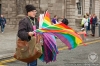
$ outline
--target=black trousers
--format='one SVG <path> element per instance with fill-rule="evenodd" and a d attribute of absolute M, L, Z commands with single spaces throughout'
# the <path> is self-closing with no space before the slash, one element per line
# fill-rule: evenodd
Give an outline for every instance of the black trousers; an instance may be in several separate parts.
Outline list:
<path fill-rule="evenodd" d="M 92 34 L 95 35 L 95 24 L 92 24 L 91 27 Z"/>

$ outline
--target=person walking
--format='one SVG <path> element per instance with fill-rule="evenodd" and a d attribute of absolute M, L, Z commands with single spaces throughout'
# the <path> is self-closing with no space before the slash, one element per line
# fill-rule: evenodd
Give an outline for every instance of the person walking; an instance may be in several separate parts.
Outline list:
<path fill-rule="evenodd" d="M 3 34 L 5 26 L 6 22 L 6 18 L 2 15 L 1 14 L 0 19 L 1 31 Z"/>
<path fill-rule="evenodd" d="M 82 22 L 83 26 L 81 27 L 85 28 L 87 37 L 88 35 L 88 18 L 85 14 L 83 20 L 82 18 Z M 85 29 L 80 29 L 83 30 Z"/>
<path fill-rule="evenodd" d="M 37 30 L 39 28 L 39 24 L 37 19 L 35 17 L 37 12 L 35 7 L 32 5 L 26 5 L 25 8 L 26 8 L 27 16 L 28 17 L 26 17 L 19 22 L 19 25 L 18 34 L 17 34 L 20 39 L 24 41 L 30 41 L 32 36 L 35 36 L 35 32 L 33 32 L 35 29 L 36 28 Z M 37 60 L 36 60 L 32 62 L 27 64 L 27 66 L 37 66 Z M 34 27 L 35 27 L 35 28 L 34 28 Z"/>

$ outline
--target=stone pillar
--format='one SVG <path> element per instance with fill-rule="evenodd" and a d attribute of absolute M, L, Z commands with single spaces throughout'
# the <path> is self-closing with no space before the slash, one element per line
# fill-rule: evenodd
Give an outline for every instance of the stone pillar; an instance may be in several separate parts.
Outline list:
<path fill-rule="evenodd" d="M 76 0 L 66 0 L 66 18 L 67 18 L 69 22 L 69 26 L 70 26 L 75 29 L 76 28 L 75 21 L 75 8 Z"/>
<path fill-rule="evenodd" d="M 99 11 L 100 13 L 99 8 L 99 2 L 100 4 L 99 0 L 95 0 L 95 15 L 96 13 L 98 20 L 99 18 Z"/>
<path fill-rule="evenodd" d="M 85 0 L 84 4 L 86 4 L 84 6 L 85 14 L 88 13 L 89 13 L 90 1 L 91 0 Z"/>

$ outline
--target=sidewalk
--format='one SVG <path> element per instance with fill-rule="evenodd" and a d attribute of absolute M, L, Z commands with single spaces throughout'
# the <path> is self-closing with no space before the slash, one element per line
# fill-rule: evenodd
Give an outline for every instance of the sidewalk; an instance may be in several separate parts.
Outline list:
<path fill-rule="evenodd" d="M 0 59 L 7 58 L 8 57 L 12 57 L 15 51 L 16 45 L 16 40 L 17 28 L 13 28 L 12 26 L 7 25 L 5 29 L 5 32 L 3 33 L 0 32 Z M 88 36 L 84 41 L 86 42 L 100 39 L 99 37 L 94 37 Z M 66 46 L 58 39 L 57 40 L 57 44 L 58 48 Z"/>

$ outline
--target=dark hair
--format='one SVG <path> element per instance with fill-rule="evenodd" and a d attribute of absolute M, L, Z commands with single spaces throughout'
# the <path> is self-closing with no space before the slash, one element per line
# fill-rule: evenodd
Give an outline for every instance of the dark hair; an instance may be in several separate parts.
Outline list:
<path fill-rule="evenodd" d="M 86 13 L 86 16 L 89 16 L 89 13 Z"/>
<path fill-rule="evenodd" d="M 56 16 L 58 15 L 54 15 L 54 19 Z"/>
<path fill-rule="evenodd" d="M 82 16 L 85 18 L 86 18 L 86 15 Z"/>
<path fill-rule="evenodd" d="M 89 16 L 89 14 L 86 15 Z"/>

